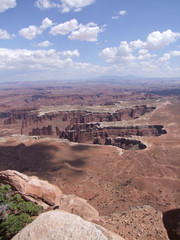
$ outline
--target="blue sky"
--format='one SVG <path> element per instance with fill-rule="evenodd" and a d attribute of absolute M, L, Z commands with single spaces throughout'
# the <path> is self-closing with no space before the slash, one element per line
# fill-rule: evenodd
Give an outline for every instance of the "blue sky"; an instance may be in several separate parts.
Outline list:
<path fill-rule="evenodd" d="M 127 0 L 0 0 L 0 81 L 27 80 L 53 80 L 93 78 L 98 76 L 107 75 L 111 75 L 122 76 L 131 75 L 143 77 L 180 77 L 180 0 Z"/>

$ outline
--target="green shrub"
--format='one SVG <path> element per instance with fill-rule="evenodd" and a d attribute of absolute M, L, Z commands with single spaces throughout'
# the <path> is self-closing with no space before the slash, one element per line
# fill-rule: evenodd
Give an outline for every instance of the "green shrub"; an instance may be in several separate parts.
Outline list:
<path fill-rule="evenodd" d="M 43 211 L 43 207 L 39 206 L 32 202 L 25 201 L 20 194 L 16 193 L 9 185 L 4 185 L 0 186 L 0 240 L 8 240 L 10 239 L 16 234 L 24 227 L 33 220 L 31 216 L 39 215 L 38 214 Z"/>

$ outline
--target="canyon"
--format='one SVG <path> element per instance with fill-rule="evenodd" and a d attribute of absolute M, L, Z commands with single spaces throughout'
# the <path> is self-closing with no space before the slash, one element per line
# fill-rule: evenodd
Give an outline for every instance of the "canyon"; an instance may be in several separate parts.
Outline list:
<path fill-rule="evenodd" d="M 77 203 L 80 197 L 82 203 L 90 204 L 103 222 L 97 223 L 128 240 L 133 239 L 145 239 L 149 240 L 158 239 L 168 239 L 166 232 L 170 225 L 168 219 L 175 219 L 178 214 L 180 195 L 179 181 L 180 137 L 180 95 L 155 95 L 155 90 L 158 94 L 162 88 L 155 85 L 147 88 L 143 85 L 139 88 L 128 86 L 120 86 L 117 82 L 113 83 L 104 82 L 104 84 L 87 82 L 83 84 L 79 83 L 57 83 L 29 84 L 4 85 L 0 90 L 0 171 L 12 170 L 27 175 L 30 179 L 32 175 L 39 177 L 42 181 L 46 181 L 57 186 L 63 193 L 60 198 L 63 210 L 72 212 L 75 206 L 70 206 L 72 202 Z M 165 93 L 169 92 L 170 86 L 164 88 Z M 168 232 L 170 240 L 175 236 Z M 177 230 L 177 225 L 172 228 Z"/>

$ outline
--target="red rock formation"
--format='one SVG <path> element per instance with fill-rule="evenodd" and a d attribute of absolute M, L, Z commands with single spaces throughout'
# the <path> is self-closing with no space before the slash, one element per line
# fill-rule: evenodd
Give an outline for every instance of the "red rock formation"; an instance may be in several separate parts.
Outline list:
<path fill-rule="evenodd" d="M 131 145 L 137 145 L 138 149 L 144 149 L 145 147 L 146 146 L 139 141 L 134 140 L 130 140 L 120 137 L 141 136 L 159 136 L 166 133 L 166 130 L 163 130 L 163 126 L 161 125 L 128 126 L 118 127 L 106 127 L 102 128 L 99 123 L 92 123 L 90 124 L 86 124 L 74 125 L 69 131 L 69 128 L 64 131 L 61 132 L 60 138 L 64 138 L 74 142 L 85 143 L 104 144 L 108 145 L 107 144 L 111 143 L 113 145 L 118 146 L 122 148 L 127 149 L 131 148 Z"/>
<path fill-rule="evenodd" d="M 73 141 L 82 143 L 84 141 L 86 142 L 94 140 L 94 138 L 99 136 L 99 137 L 104 139 L 107 137 L 111 137 L 138 136 L 159 136 L 166 133 L 165 129 L 164 131 L 162 125 L 154 125 L 134 126 L 130 126 L 112 127 L 114 126 L 106 127 L 102 128 L 99 123 L 92 123 L 90 124 L 85 124 L 75 125 L 70 129 L 71 130 L 67 129 L 66 130 L 61 132 L 60 138 L 65 138 L 69 140 L 69 141 Z"/>
<path fill-rule="evenodd" d="M 74 124 L 87 123 L 93 122 L 114 121 L 118 121 L 132 119 L 138 118 L 146 113 L 153 111 L 156 108 L 152 107 L 147 107 L 146 105 L 142 105 L 140 106 L 136 106 L 133 108 L 120 109 L 114 113 L 105 113 L 89 112 L 85 111 L 81 112 L 72 111 L 68 112 L 51 113 L 45 114 L 41 116 L 38 116 L 37 113 L 32 113 L 32 110 L 13 110 L 11 113 L 9 118 L 4 120 L 4 124 L 14 124 L 18 121 L 16 120 L 21 120 L 22 122 L 22 129 L 30 126 L 34 123 L 42 123 L 49 120 L 52 121 L 57 118 L 60 118 L 61 121 L 69 121 L 70 126 L 73 126 Z"/>
<path fill-rule="evenodd" d="M 45 181 L 41 180 L 34 176 L 30 177 L 16 171 L 10 170 L 6 170 L 8 171 L 1 171 L 0 174 L 0 182 L 2 183 L 9 184 L 15 189 L 26 199 L 35 202 L 40 205 L 46 208 L 49 206 L 59 206 L 60 200 L 60 198 L 62 194 L 61 190 L 56 186 Z"/>
<path fill-rule="evenodd" d="M 111 141 L 111 145 L 113 145 L 121 148 L 125 150 L 130 150 L 130 149 L 134 150 L 138 150 L 145 149 L 146 147 L 146 145 L 145 145 L 140 141 L 133 139 L 128 139 L 117 137 L 116 137 L 112 143 Z"/>
<path fill-rule="evenodd" d="M 45 135 L 52 136 L 53 134 L 52 126 L 50 125 L 46 126 L 48 127 L 37 128 L 33 129 L 32 130 L 29 134 L 31 136 L 41 136 Z"/>
<path fill-rule="evenodd" d="M 5 184 L 9 184 L 15 189 L 26 199 L 30 201 L 36 202 L 38 204 L 42 206 L 46 209 L 51 206 L 67 212 L 76 214 L 89 221 L 97 222 L 101 221 L 98 211 L 89 204 L 88 204 L 86 200 L 73 195 L 66 195 L 62 194 L 61 190 L 55 185 L 49 183 L 49 182 L 41 180 L 35 176 L 30 177 L 16 171 L 12 170 L 0 171 L 0 182 Z"/>
<path fill-rule="evenodd" d="M 56 135 L 59 136 L 61 135 L 61 132 L 57 126 L 56 127 Z"/>

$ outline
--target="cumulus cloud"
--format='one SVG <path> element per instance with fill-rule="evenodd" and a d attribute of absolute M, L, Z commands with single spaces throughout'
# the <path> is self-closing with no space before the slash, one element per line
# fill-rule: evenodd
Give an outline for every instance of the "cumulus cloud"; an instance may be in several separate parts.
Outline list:
<path fill-rule="evenodd" d="M 146 49 L 141 49 L 140 51 L 139 49 L 138 55 L 139 53 L 138 60 L 143 60 L 152 58 L 158 56 L 155 54 L 150 54 L 148 50 Z"/>
<path fill-rule="evenodd" d="M 77 30 L 73 31 L 68 37 L 69 39 L 74 40 L 88 41 L 93 42 L 97 41 L 97 38 L 99 33 L 104 31 L 104 28 L 101 28 L 96 24 L 92 22 L 91 22 L 86 25 L 82 25 L 82 24 L 79 25 Z"/>
<path fill-rule="evenodd" d="M 49 32 L 50 34 L 55 36 L 61 34 L 61 35 L 65 35 L 71 33 L 68 37 L 68 38 L 72 40 L 91 41 L 91 42 L 96 41 L 99 33 L 104 31 L 104 27 L 106 26 L 100 27 L 96 24 L 92 22 L 89 23 L 85 25 L 79 24 L 78 25 L 78 21 L 76 19 L 72 19 L 72 20 L 59 24 L 51 28 L 50 32 Z"/>
<path fill-rule="evenodd" d="M 47 41 L 39 42 L 36 46 L 45 48 L 51 46 L 52 45 L 49 41 L 45 40 Z"/>
<path fill-rule="evenodd" d="M 42 22 L 41 26 L 39 27 L 38 27 L 34 25 L 30 25 L 30 26 L 26 28 L 21 28 L 23 29 L 19 30 L 19 35 L 29 40 L 31 40 L 37 36 L 37 35 L 41 35 L 45 30 L 53 25 L 52 19 L 51 21 L 49 18 L 45 18 Z"/>
<path fill-rule="evenodd" d="M 89 5 L 90 5 L 96 1 L 94 0 L 60 0 L 62 4 L 61 3 L 62 12 L 68 12 L 73 9 L 75 11 L 81 11 L 83 7 L 85 7 Z"/>
<path fill-rule="evenodd" d="M 177 51 L 175 50 L 171 52 L 171 56 L 180 56 L 180 51 Z"/>
<path fill-rule="evenodd" d="M 168 53 L 166 53 L 161 57 L 158 56 L 158 54 L 154 54 L 154 52 L 159 50 L 164 48 L 174 42 L 180 37 L 180 33 L 173 32 L 170 30 L 162 32 L 162 33 L 158 31 L 150 33 L 147 37 L 145 42 L 139 39 L 131 42 L 122 41 L 118 47 L 111 47 L 103 49 L 99 54 L 99 57 L 104 58 L 106 62 L 111 64 L 109 66 L 115 70 L 115 71 L 119 71 L 123 73 L 142 75 L 156 76 L 160 75 L 162 76 L 166 76 L 170 73 L 170 76 L 177 76 L 180 72 L 177 68 L 172 66 L 174 63 L 170 61 L 172 57 L 173 58 L 180 56 L 180 51 L 173 50 Z"/>
<path fill-rule="evenodd" d="M 119 11 L 117 15 L 112 17 L 112 19 L 119 19 L 119 16 L 127 15 L 125 14 L 127 13 L 126 10 L 122 10 L 120 11 Z"/>
<path fill-rule="evenodd" d="M 6 30 L 0 29 L 0 39 L 9 39 L 12 37 L 10 35 Z"/>
<path fill-rule="evenodd" d="M 38 0 L 35 2 L 35 6 L 42 10 L 45 9 L 54 8 L 58 7 L 56 8 L 60 8 L 60 4 L 53 2 L 49 0 Z"/>
<path fill-rule="evenodd" d="M 37 50 L 17 49 L 12 49 L 0 48 L 0 57 L 1 59 L 0 68 L 10 68 L 10 69 L 14 68 L 18 69 L 27 68 L 36 69 L 34 68 L 41 69 L 50 69 L 59 68 L 63 67 L 66 62 L 72 61 L 69 59 L 62 60 L 60 57 L 61 53 L 53 49 L 47 50 Z"/>
<path fill-rule="evenodd" d="M 120 47 L 107 48 L 103 49 L 101 53 L 99 53 L 99 56 L 106 59 L 106 62 L 110 63 L 127 62 L 133 60 L 135 58 L 132 54 L 132 50 L 127 42 L 128 41 L 122 41 L 119 46 Z"/>
<path fill-rule="evenodd" d="M 38 33 L 38 27 L 34 26 L 36 25 L 32 25 L 27 28 L 24 28 L 20 30 L 19 31 L 19 35 L 29 40 L 31 40 L 36 37 L 36 36 Z"/>
<path fill-rule="evenodd" d="M 152 33 L 148 35 L 146 42 L 146 48 L 154 50 L 158 49 L 162 49 L 163 48 L 171 43 L 175 42 L 179 37 L 180 39 L 180 33 L 176 33 L 171 31 L 172 30 L 168 30 L 163 32 L 162 33 L 158 31 L 152 32 Z"/>
<path fill-rule="evenodd" d="M 180 33 L 173 32 L 170 30 L 169 30 L 162 32 L 162 33 L 158 31 L 153 32 L 148 35 L 146 41 L 143 42 L 143 41 L 139 39 L 128 43 L 125 41 L 121 42 L 119 47 L 115 47 L 107 48 L 103 49 L 99 54 L 99 56 L 106 59 L 106 62 L 112 63 L 116 63 L 120 62 L 122 63 L 128 61 L 132 62 L 136 59 L 137 60 L 142 61 L 157 57 L 157 55 L 155 54 L 151 54 L 149 51 L 162 49 L 163 48 L 174 42 L 179 38 L 180 38 Z M 172 51 L 172 52 L 164 54 L 159 60 L 158 62 L 166 62 L 173 56 L 179 56 L 179 51 Z M 135 53 L 139 48 L 138 55 L 137 57 Z"/>
<path fill-rule="evenodd" d="M 73 57 L 79 57 L 80 55 L 77 49 L 72 51 L 69 50 L 60 52 L 61 56 L 70 58 Z"/>
<path fill-rule="evenodd" d="M 131 42 L 129 43 L 131 44 L 129 44 L 131 48 L 136 49 L 142 48 L 146 46 L 145 45 L 143 41 L 139 39 Z"/>
<path fill-rule="evenodd" d="M 0 68 L 8 68 L 12 69 L 13 68 L 19 69 L 23 69 L 23 67 L 36 69 L 34 68 L 41 69 L 52 69 L 61 68 L 67 63 L 68 63 L 72 62 L 71 57 L 79 57 L 79 53 L 77 49 L 73 51 L 68 50 L 66 51 L 59 52 L 54 49 L 44 50 L 36 50 L 18 49 L 14 49 L 0 48 L 0 57 L 1 59 Z"/>
<path fill-rule="evenodd" d="M 174 42 L 180 37 L 178 33 L 172 32 L 170 29 L 161 33 L 157 31 L 149 34 L 144 42 L 140 39 L 133 41 L 129 43 L 123 40 L 118 47 L 111 47 L 103 49 L 99 54 L 99 57 L 104 58 L 107 63 L 110 63 L 110 67 L 116 72 L 120 72 L 123 73 L 136 75 L 143 76 L 147 75 L 152 77 L 161 75 L 162 76 L 178 76 L 180 73 L 180 68 L 173 67 L 174 62 L 171 61 L 171 58 L 180 57 L 180 51 L 175 50 L 165 54 L 161 57 L 154 53 L 155 50 L 159 54 L 158 50 L 164 48 Z"/>
<path fill-rule="evenodd" d="M 87 6 L 90 5 L 96 1 L 94 0 L 58 0 L 60 1 L 54 0 L 55 1 L 49 0 L 38 0 L 35 2 L 35 6 L 41 9 L 41 10 L 51 8 L 60 8 L 63 13 L 68 12 L 72 10 L 75 10 L 73 11 L 78 12 L 82 10 L 82 8 Z"/>
<path fill-rule="evenodd" d="M 172 57 L 179 57 L 180 55 L 180 51 L 177 51 L 175 50 L 168 53 L 166 53 L 160 58 L 159 58 L 158 62 L 161 63 L 165 63 L 166 65 L 171 58 Z"/>
<path fill-rule="evenodd" d="M 71 19 L 73 20 L 67 21 L 65 22 L 55 26 L 51 28 L 50 32 L 49 33 L 55 36 L 55 35 L 62 34 L 60 35 L 65 35 L 69 33 L 78 28 L 78 21 L 75 19 Z"/>
<path fill-rule="evenodd" d="M 138 39 L 138 40 L 130 42 L 130 47 L 137 49 L 140 48 L 144 48 L 150 50 L 157 50 L 162 49 L 172 43 L 177 41 L 178 38 L 180 38 L 180 33 L 176 32 L 172 32 L 171 30 L 168 30 L 163 32 L 155 31 L 153 32 L 148 35 L 146 40 L 144 43 L 143 41 Z"/>
<path fill-rule="evenodd" d="M 87 73 L 92 75 L 98 73 L 103 73 L 105 70 L 105 68 L 100 67 L 97 65 L 93 65 L 89 63 L 83 62 L 73 62 L 72 57 L 78 57 L 79 55 L 78 50 L 70 51 L 71 50 L 63 51 L 59 52 L 53 49 L 45 50 L 36 50 L 18 49 L 14 49 L 0 48 L 0 71 L 7 71 L 7 77 L 12 80 L 12 73 L 13 75 L 13 79 L 24 79 L 25 76 L 27 80 L 37 79 L 35 80 L 43 79 L 47 80 L 56 79 L 61 79 L 72 78 L 76 77 L 79 78 L 79 72 L 81 73 L 81 77 L 87 76 Z"/>
<path fill-rule="evenodd" d="M 4 12 L 10 8 L 15 8 L 16 6 L 16 0 L 1 0 L 0 3 L 0 12 Z"/>
<path fill-rule="evenodd" d="M 43 31 L 44 30 L 52 26 L 53 24 L 52 20 L 50 20 L 50 19 L 46 17 L 42 22 L 42 23 L 39 29 Z"/>
<path fill-rule="evenodd" d="M 121 10 L 119 13 L 119 15 L 125 15 L 126 14 L 126 10 Z"/>
<path fill-rule="evenodd" d="M 112 19 L 118 19 L 120 17 L 118 16 L 112 16 Z"/>

